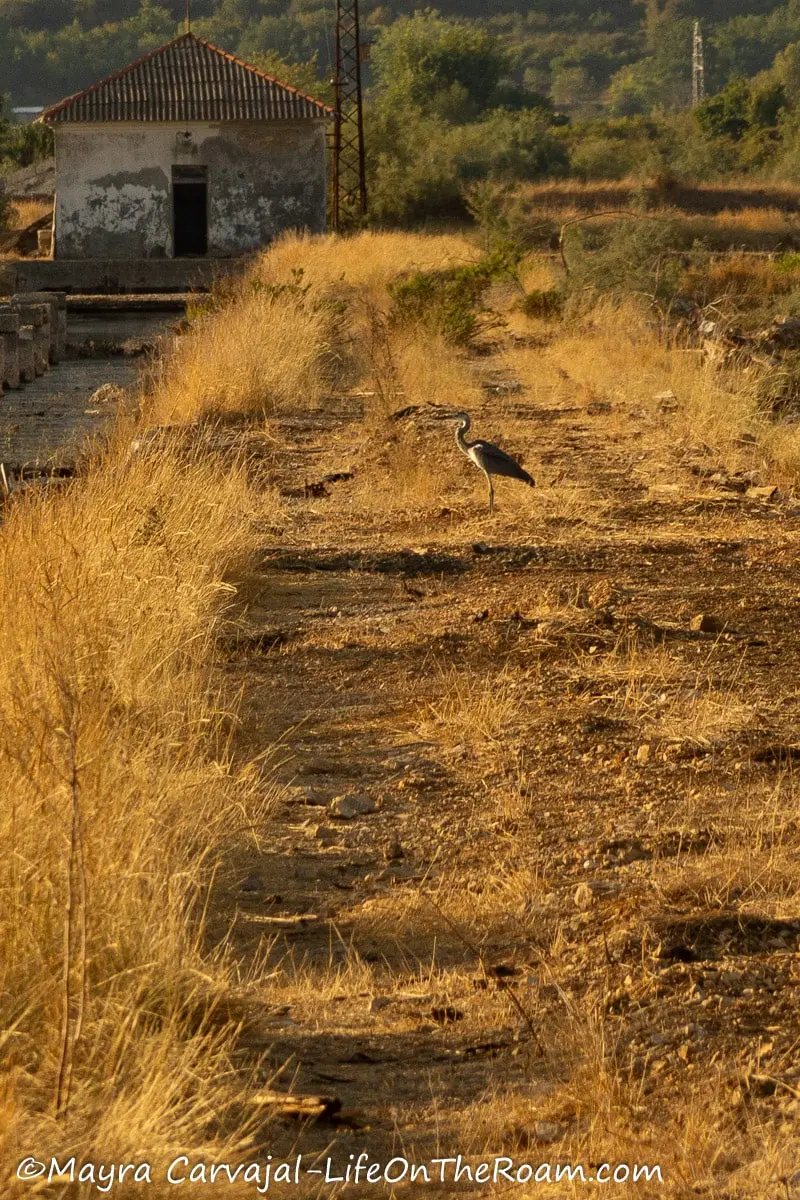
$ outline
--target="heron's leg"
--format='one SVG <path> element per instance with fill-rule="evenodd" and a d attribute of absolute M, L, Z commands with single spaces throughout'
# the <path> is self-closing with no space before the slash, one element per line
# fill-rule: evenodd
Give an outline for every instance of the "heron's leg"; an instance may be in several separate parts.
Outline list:
<path fill-rule="evenodd" d="M 493 513 L 494 503 L 494 491 L 491 477 L 487 472 L 487 480 L 489 491 L 489 510 L 490 514 Z"/>

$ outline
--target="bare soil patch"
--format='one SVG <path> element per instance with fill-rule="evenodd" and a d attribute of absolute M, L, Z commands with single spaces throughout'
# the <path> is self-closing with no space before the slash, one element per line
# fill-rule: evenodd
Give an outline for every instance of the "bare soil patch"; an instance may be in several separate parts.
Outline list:
<path fill-rule="evenodd" d="M 790 1195 L 800 1090 L 797 1065 L 800 915 L 796 868 L 800 823 L 794 777 L 800 696 L 796 681 L 799 511 L 785 494 L 772 503 L 717 488 L 695 467 L 704 454 L 631 405 L 597 406 L 567 371 L 558 386 L 497 388 L 529 350 L 502 349 L 472 363 L 486 399 L 472 411 L 475 430 L 523 456 L 540 484 L 534 493 L 501 479 L 494 518 L 485 513 L 483 480 L 458 455 L 448 431 L 412 412 L 381 448 L 363 436 L 356 397 L 315 418 L 285 413 L 253 451 L 264 480 L 283 493 L 280 511 L 264 522 L 259 566 L 240 584 L 239 609 L 218 668 L 245 693 L 234 749 L 242 763 L 259 758 L 266 785 L 282 788 L 260 848 L 230 861 L 215 881 L 210 940 L 230 934 L 244 989 L 257 1013 L 242 1035 L 243 1061 L 264 1054 L 264 1081 L 282 1092 L 336 1097 L 319 1121 L 278 1120 L 270 1129 L 269 1152 L 346 1156 L 366 1148 L 373 1159 L 510 1154 L 527 1161 L 661 1163 L 665 1185 L 611 1186 L 607 1196 L 744 1197 Z M 392 497 L 391 462 L 401 436 L 434 484 L 430 500 L 402 503 Z M 308 483 L 339 472 L 352 476 L 309 494 Z M 443 1194 L 488 1194 L 485 1188 L 449 1184 Z M 411 1187 L 396 1194 L 433 1194 L 435 1187 Z M 339 1195 L 366 1194 L 342 1184 Z"/>

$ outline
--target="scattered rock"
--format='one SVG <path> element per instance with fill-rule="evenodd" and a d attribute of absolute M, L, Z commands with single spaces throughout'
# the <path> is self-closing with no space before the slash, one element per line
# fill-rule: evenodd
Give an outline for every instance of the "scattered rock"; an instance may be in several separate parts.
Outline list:
<path fill-rule="evenodd" d="M 363 795 L 344 795 L 333 798 L 330 805 L 330 812 L 333 817 L 343 820 L 349 820 L 358 816 L 374 812 L 377 808 L 377 803 L 373 798 Z"/>
<path fill-rule="evenodd" d="M 646 743 L 639 746 L 636 753 L 636 760 L 639 764 L 644 765 L 650 760 L 651 748 L 649 744 Z"/>
<path fill-rule="evenodd" d="M 777 486 L 753 486 L 748 489 L 746 493 L 748 498 L 757 500 L 768 503 L 773 502 L 778 502 L 782 498 L 781 493 Z"/>
<path fill-rule="evenodd" d="M 566 1131 L 564 1127 L 556 1122 L 541 1120 L 535 1123 L 534 1128 L 534 1136 L 537 1141 L 543 1143 L 551 1143 L 561 1140 L 564 1136 Z"/>
<path fill-rule="evenodd" d="M 660 412 L 671 412 L 676 411 L 679 405 L 677 396 L 670 390 L 654 394 L 653 398 Z"/>
<path fill-rule="evenodd" d="M 330 826 L 325 825 L 321 825 L 316 828 L 315 835 L 316 839 L 324 846 L 332 845 L 339 842 L 341 835 L 339 831 Z"/>
<path fill-rule="evenodd" d="M 399 840 L 396 839 L 386 845 L 384 849 L 384 856 L 389 862 L 402 860 L 405 856 L 405 852 L 402 845 Z"/>
<path fill-rule="evenodd" d="M 690 630 L 695 632 L 714 633 L 722 633 L 727 627 L 727 623 L 721 618 L 712 614 L 696 614 L 690 621 Z"/>

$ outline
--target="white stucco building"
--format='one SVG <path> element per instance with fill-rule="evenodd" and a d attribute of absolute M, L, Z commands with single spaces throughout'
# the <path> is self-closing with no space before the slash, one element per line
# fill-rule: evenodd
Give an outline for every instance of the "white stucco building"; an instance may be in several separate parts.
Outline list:
<path fill-rule="evenodd" d="M 234 257 L 268 243 L 282 230 L 299 227 L 322 232 L 326 221 L 326 171 L 325 130 L 330 108 L 187 33 L 97 84 L 43 111 L 39 119 L 51 125 L 55 134 L 56 182 L 53 255 L 62 259 L 137 259 L 202 256 Z"/>

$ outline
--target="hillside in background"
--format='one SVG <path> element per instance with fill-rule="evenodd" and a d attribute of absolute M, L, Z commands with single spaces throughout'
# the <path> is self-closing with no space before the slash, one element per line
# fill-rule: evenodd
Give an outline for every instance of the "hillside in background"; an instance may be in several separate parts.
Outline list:
<path fill-rule="evenodd" d="M 715 182 L 738 177 L 794 184 L 800 177 L 800 0 L 532 0 L 443 0 L 438 9 L 414 10 L 412 0 L 363 0 L 363 26 L 371 49 L 365 66 L 367 154 L 371 221 L 390 225 L 506 213 L 509 189 L 548 179 Z M 15 105 L 49 104 L 88 85 L 169 40 L 183 29 L 184 0 L 158 5 L 145 0 L 43 0 L 0 0 L 0 88 Z M 197 0 L 193 10 L 193 32 L 327 102 L 332 99 L 333 0 Z M 26 165 L 50 150 L 46 130 L 12 131 L 0 118 L 0 170 Z M 706 101 L 691 108 L 691 50 L 694 21 L 702 21 L 706 61 Z"/>
<path fill-rule="evenodd" d="M 647 112 L 653 105 L 680 106 L 688 100 L 691 22 L 703 19 L 707 45 L 707 78 L 713 92 L 738 73 L 750 76 L 771 66 L 777 54 L 800 37 L 800 3 L 769 0 L 531 0 L 442 0 L 437 7 L 443 16 L 481 22 L 512 50 L 515 82 L 551 95 L 556 105 L 574 111 L 595 112 L 602 107 L 619 115 Z M 158 4 L 145 0 L 0 0 L 0 87 L 18 105 L 48 104 L 89 84 L 177 34 L 184 14 L 183 0 Z M 291 64 L 314 61 L 321 80 L 329 76 L 332 51 L 333 0 L 195 0 L 194 31 L 247 60 L 278 56 Z M 413 0 L 365 0 L 365 22 L 370 35 L 416 9 Z"/>

